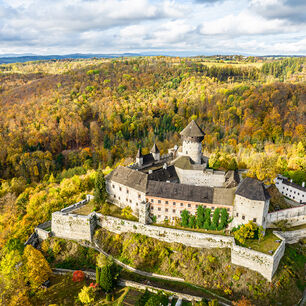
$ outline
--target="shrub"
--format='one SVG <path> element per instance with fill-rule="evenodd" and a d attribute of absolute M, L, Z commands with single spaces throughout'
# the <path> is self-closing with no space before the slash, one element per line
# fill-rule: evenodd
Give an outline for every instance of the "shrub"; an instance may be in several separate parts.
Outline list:
<path fill-rule="evenodd" d="M 73 282 L 80 282 L 84 280 L 85 279 L 85 275 L 83 271 L 79 270 L 78 270 L 73 273 L 73 277 L 72 278 Z"/>
<path fill-rule="evenodd" d="M 81 290 L 78 295 L 78 297 L 81 303 L 86 304 L 90 304 L 94 302 L 95 296 L 94 288 L 93 288 L 89 286 L 84 286 Z"/>
<path fill-rule="evenodd" d="M 240 227 L 239 229 L 234 232 L 234 236 L 237 241 L 242 244 L 244 244 L 247 238 L 248 239 L 261 239 L 263 236 L 263 229 L 260 225 L 260 228 L 258 225 L 251 221 L 248 222 L 248 223 L 241 226 Z"/>

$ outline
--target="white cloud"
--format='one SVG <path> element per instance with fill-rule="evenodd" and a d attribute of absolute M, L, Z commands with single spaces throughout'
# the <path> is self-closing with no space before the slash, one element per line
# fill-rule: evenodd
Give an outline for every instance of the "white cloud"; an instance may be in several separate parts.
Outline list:
<path fill-rule="evenodd" d="M 0 0 L 0 53 L 20 53 L 24 52 L 39 53 L 57 53 L 61 54 L 79 52 L 105 53 L 110 52 L 137 52 L 153 50 L 171 50 L 192 51 L 198 54 L 203 53 L 236 53 L 249 52 L 254 54 L 263 52 L 278 53 L 280 49 L 288 53 L 306 53 L 305 38 L 306 28 L 300 17 L 305 13 L 300 9 L 305 3 L 301 0 L 264 0 L 228 0 L 224 1 L 204 0 L 100 0 Z M 301 12 L 296 20 L 293 16 L 296 6 Z M 284 8 L 289 10 L 284 16 Z"/>
<path fill-rule="evenodd" d="M 265 35 L 273 33 L 280 33 L 284 31 L 285 27 L 284 21 L 278 20 L 269 20 L 262 18 L 264 17 L 254 15 L 247 11 L 243 11 L 236 15 L 228 15 L 222 18 L 217 19 L 213 21 L 205 22 L 202 25 L 200 29 L 200 33 L 206 35 L 228 35 L 232 36 L 241 35 L 256 35 L 261 34 Z M 285 28 L 288 30 L 288 27 Z"/>

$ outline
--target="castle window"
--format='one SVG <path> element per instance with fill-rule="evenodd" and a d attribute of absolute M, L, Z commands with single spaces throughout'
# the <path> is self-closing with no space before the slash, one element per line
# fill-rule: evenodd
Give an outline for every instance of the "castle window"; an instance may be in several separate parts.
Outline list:
<path fill-rule="evenodd" d="M 115 185 L 112 185 L 112 188 L 115 188 Z"/>
<path fill-rule="evenodd" d="M 130 203 L 132 203 L 132 200 L 129 200 Z"/>
<path fill-rule="evenodd" d="M 214 207 L 210 208 L 213 210 L 216 208 Z"/>
<path fill-rule="evenodd" d="M 161 211 L 161 208 L 159 206 L 158 211 Z"/>
<path fill-rule="evenodd" d="M 161 202 L 161 200 L 158 200 L 159 205 Z"/>
<path fill-rule="evenodd" d="M 127 188 L 126 193 L 129 193 L 129 190 Z"/>
<path fill-rule="evenodd" d="M 119 188 L 120 192 L 122 189 L 120 186 Z"/>
<path fill-rule="evenodd" d="M 151 199 L 152 204 L 154 201 L 154 199 Z"/>
<path fill-rule="evenodd" d="M 176 202 L 173 202 L 174 207 L 176 204 Z"/>
<path fill-rule="evenodd" d="M 172 220 L 175 220 L 175 217 L 172 217 Z"/>
<path fill-rule="evenodd" d="M 136 203 L 136 206 L 138 206 L 138 203 Z"/>
<path fill-rule="evenodd" d="M 173 209 L 173 213 L 177 212 L 175 211 L 177 210 Z"/>
<path fill-rule="evenodd" d="M 116 195 L 114 195 L 114 198 L 116 198 Z"/>
<path fill-rule="evenodd" d="M 165 220 L 168 220 L 168 216 L 165 216 Z"/>
<path fill-rule="evenodd" d="M 228 207 L 227 209 L 228 213 L 230 210 Z"/>
<path fill-rule="evenodd" d="M 158 218 L 162 217 L 160 216 L 162 215 L 158 215 Z"/>
<path fill-rule="evenodd" d="M 257 219 L 255 218 L 253 218 L 253 222 L 256 222 Z"/>
<path fill-rule="evenodd" d="M 196 205 L 196 207 L 197 209 L 199 205 Z"/>
<path fill-rule="evenodd" d="M 204 205 L 204 209 L 205 208 L 208 206 Z"/>
<path fill-rule="evenodd" d="M 245 220 L 245 216 L 242 216 L 242 220 Z"/>
<path fill-rule="evenodd" d="M 238 215 L 240 214 L 236 213 L 236 217 L 240 216 Z"/>
<path fill-rule="evenodd" d="M 182 203 L 181 204 L 180 203 L 181 207 L 185 205 Z"/>
<path fill-rule="evenodd" d="M 191 204 L 188 204 L 188 207 L 191 207 Z"/>
<path fill-rule="evenodd" d="M 165 201 L 165 204 L 168 204 L 168 201 Z"/>
<path fill-rule="evenodd" d="M 151 210 L 154 210 L 154 207 L 151 207 Z"/>
<path fill-rule="evenodd" d="M 138 194 L 138 198 L 141 198 L 141 194 Z"/>
<path fill-rule="evenodd" d="M 120 200 L 121 200 L 120 196 L 119 199 Z"/>
<path fill-rule="evenodd" d="M 126 202 L 128 202 L 128 198 L 126 198 Z"/>
<path fill-rule="evenodd" d="M 168 212 L 168 208 L 167 209 L 166 207 L 165 212 Z"/>

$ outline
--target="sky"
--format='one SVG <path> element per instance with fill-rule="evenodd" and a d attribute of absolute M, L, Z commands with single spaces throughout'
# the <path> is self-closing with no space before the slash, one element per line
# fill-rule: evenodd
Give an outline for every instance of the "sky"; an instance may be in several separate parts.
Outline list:
<path fill-rule="evenodd" d="M 0 0 L 0 54 L 21 54 L 28 53 L 44 55 L 51 54 L 96 53 L 142 53 L 192 55 L 230 54 L 261 55 L 281 54 L 286 55 L 306 55 L 306 0 L 191 0 L 187 1 L 177 0 L 75 0 Z"/>

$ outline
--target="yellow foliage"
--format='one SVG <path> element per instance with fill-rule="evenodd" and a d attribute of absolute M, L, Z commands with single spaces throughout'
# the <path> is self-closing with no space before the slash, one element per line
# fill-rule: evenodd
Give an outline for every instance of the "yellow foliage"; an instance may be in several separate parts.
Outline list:
<path fill-rule="evenodd" d="M 94 295 L 93 288 L 88 286 L 84 286 L 81 290 L 79 294 L 78 295 L 79 300 L 84 304 L 92 304 L 90 303 L 94 302 Z"/>
<path fill-rule="evenodd" d="M 37 288 L 38 287 L 45 281 L 49 278 L 52 272 L 52 271 L 47 261 L 44 257 L 40 251 L 36 250 L 33 246 L 29 245 L 27 245 L 24 251 L 24 255 L 26 271 L 26 277 L 31 284 L 33 288 Z"/>

